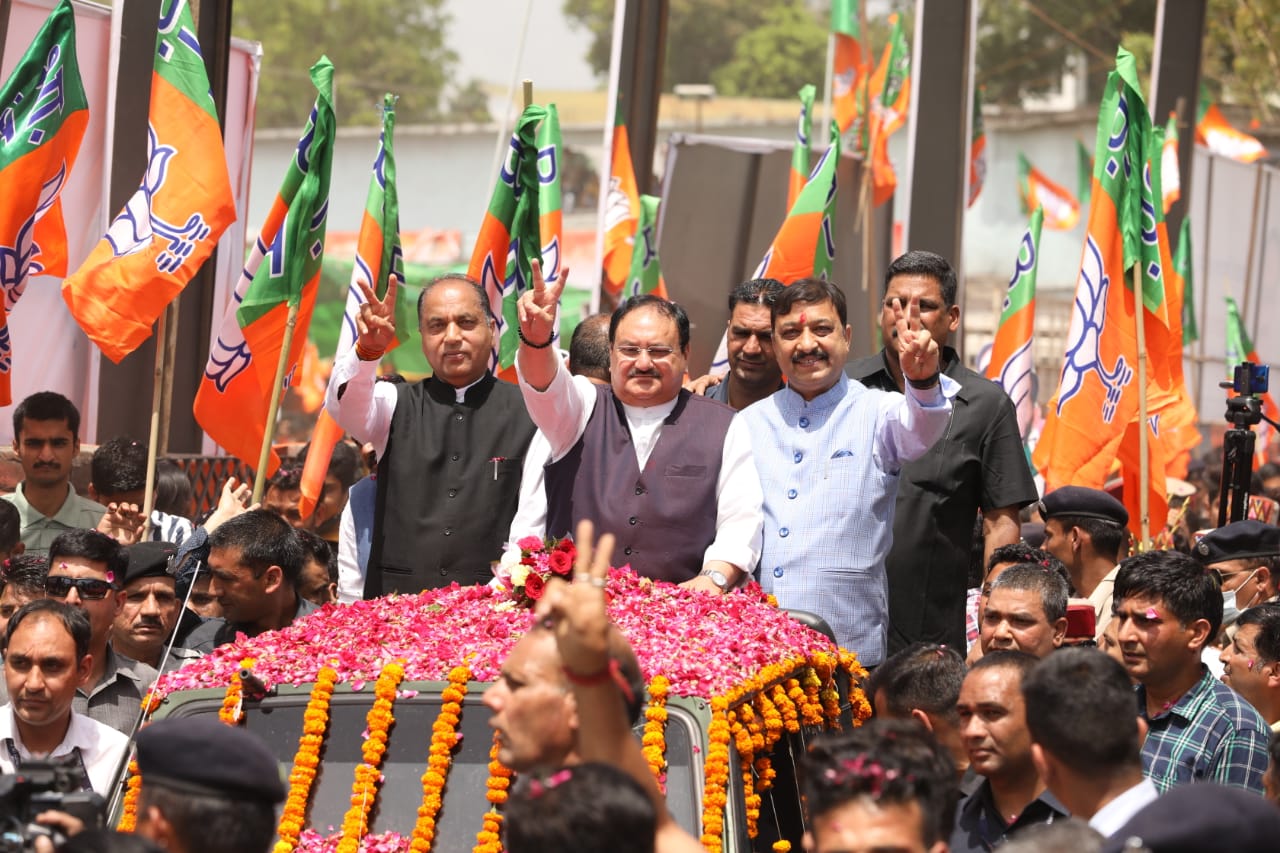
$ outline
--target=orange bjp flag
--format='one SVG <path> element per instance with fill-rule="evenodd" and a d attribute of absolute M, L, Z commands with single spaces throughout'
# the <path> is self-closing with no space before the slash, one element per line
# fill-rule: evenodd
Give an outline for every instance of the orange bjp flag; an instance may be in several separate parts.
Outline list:
<path fill-rule="evenodd" d="M 236 215 L 219 123 L 193 21 L 186 0 L 164 0 L 161 6 L 152 78 L 148 126 L 148 165 L 140 185 L 83 265 L 62 283 L 62 296 L 79 325 L 109 359 L 117 363 L 151 336 L 152 325 L 205 262 Z"/>
<path fill-rule="evenodd" d="M 611 170 L 605 212 L 605 229 L 602 282 L 605 291 L 616 296 L 621 293 L 630 273 L 634 237 L 640 214 L 640 200 L 630 152 L 628 134 L 621 110 L 617 108 L 611 144 Z"/>

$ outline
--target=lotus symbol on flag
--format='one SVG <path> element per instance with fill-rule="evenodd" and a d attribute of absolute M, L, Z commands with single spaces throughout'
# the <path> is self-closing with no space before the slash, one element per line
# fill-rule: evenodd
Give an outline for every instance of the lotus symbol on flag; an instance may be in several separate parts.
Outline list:
<path fill-rule="evenodd" d="M 833 80 L 833 94 L 835 98 L 847 97 L 852 90 L 855 74 L 855 69 L 850 68 L 834 75 Z"/>
<path fill-rule="evenodd" d="M 626 221 L 633 219 L 631 209 L 629 197 L 621 188 L 621 181 L 619 177 L 615 176 L 610 178 L 605 213 L 605 228 L 606 232 Z M 634 239 L 628 236 L 626 245 L 632 245 Z"/>
<path fill-rule="evenodd" d="M 1123 355 L 1119 356 L 1113 368 L 1109 372 L 1102 364 L 1099 349 L 1099 340 L 1105 320 L 1107 295 L 1111 283 L 1105 272 L 1103 257 L 1093 238 L 1091 234 L 1087 237 L 1076 295 L 1073 316 L 1068 336 L 1068 345 L 1060 382 L 1061 389 L 1056 411 L 1060 417 L 1066 404 L 1082 390 L 1089 373 L 1095 373 L 1107 392 L 1101 413 L 1105 423 L 1110 423 L 1114 417 L 1123 389 L 1133 378 L 1133 368 L 1128 365 Z"/>
<path fill-rule="evenodd" d="M 193 213 L 183 225 L 175 225 L 154 214 L 151 203 L 153 196 L 161 190 L 167 178 L 170 160 L 179 152 L 174 147 L 160 144 L 153 127 L 148 125 L 148 166 L 140 186 L 111 224 L 105 236 L 116 257 L 134 254 L 147 248 L 156 236 L 168 241 L 168 247 L 157 255 L 155 262 L 158 270 L 165 273 L 174 273 L 193 252 L 198 242 L 208 237 L 211 229 L 199 212 Z"/>
<path fill-rule="evenodd" d="M 34 226 L 54 205 L 66 180 L 68 169 L 64 160 L 56 174 L 43 184 L 37 205 L 31 217 L 18 229 L 16 243 L 13 247 L 0 245 L 0 286 L 4 293 L 4 304 L 6 313 L 12 310 L 24 291 L 29 276 L 44 272 L 44 266 L 38 259 L 40 255 L 40 247 L 33 239 Z"/>

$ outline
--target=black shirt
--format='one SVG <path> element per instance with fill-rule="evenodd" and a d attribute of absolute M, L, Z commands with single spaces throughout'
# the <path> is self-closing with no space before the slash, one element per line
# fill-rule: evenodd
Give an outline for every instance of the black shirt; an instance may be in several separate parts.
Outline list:
<path fill-rule="evenodd" d="M 945 643 L 959 649 L 965 648 L 965 603 L 974 524 L 980 508 L 1023 507 L 1039 498 L 1021 438 L 1014 406 L 1001 387 L 964 367 L 954 349 L 943 347 L 941 371 L 961 385 L 946 434 L 924 456 L 902 467 L 896 504 L 893 543 L 886 561 L 889 591 L 890 653 L 918 641 Z M 900 392 L 890 372 L 885 351 L 849 364 L 848 374 L 871 388 Z"/>
<path fill-rule="evenodd" d="M 1047 790 L 1026 806 L 1012 822 L 1007 822 L 996 807 L 988 781 L 984 779 L 978 788 L 960 801 L 956 816 L 956 824 L 950 842 L 950 853 L 976 853 L 993 850 L 1005 841 L 1008 835 L 1027 826 L 1038 824 L 1047 824 L 1069 816 L 1068 810 Z"/>

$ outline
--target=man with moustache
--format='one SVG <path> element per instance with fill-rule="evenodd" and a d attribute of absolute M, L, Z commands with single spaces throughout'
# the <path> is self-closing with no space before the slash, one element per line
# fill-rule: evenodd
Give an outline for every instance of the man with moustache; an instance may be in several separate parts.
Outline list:
<path fill-rule="evenodd" d="M 905 391 L 904 370 L 894 343 L 894 302 L 919 304 L 919 322 L 940 349 L 940 371 L 958 385 L 945 433 L 925 454 L 904 463 L 897 493 L 892 545 L 885 562 L 889 585 L 890 647 L 894 651 L 916 641 L 933 641 L 959 648 L 965 640 L 965 614 L 968 565 L 976 517 L 981 513 L 985 565 L 996 548 L 1020 541 L 1019 510 L 1039 497 L 1022 443 L 1016 412 L 1002 387 L 966 368 L 948 341 L 960 326 L 956 273 L 947 260 L 931 252 L 911 251 L 894 260 L 886 270 L 881 325 L 885 346 L 881 352 L 850 364 L 849 375 L 868 387 L 897 392 Z"/>
<path fill-rule="evenodd" d="M 753 279 L 738 285 L 730 293 L 728 302 L 730 313 L 726 331 L 726 344 L 729 372 L 723 377 L 705 376 L 690 385 L 691 390 L 740 410 L 778 391 L 782 386 L 781 372 L 773 351 L 771 306 L 785 285 L 773 279 Z"/>
<path fill-rule="evenodd" d="M 1274 738 L 1280 731 L 1280 604 L 1271 602 L 1244 611 L 1240 616 L 1232 640 L 1221 653 L 1220 660 L 1224 667 L 1222 681 L 1234 690 L 1259 712 L 1270 727 Z"/>
<path fill-rule="evenodd" d="M 692 394 L 681 387 L 689 345 L 689 317 L 679 305 L 651 295 L 632 296 L 613 313 L 610 324 L 610 385 L 595 385 L 584 377 L 573 377 L 551 346 L 555 309 L 567 275 L 546 283 L 535 263 L 532 286 L 518 302 L 521 343 L 517 354 L 520 388 L 531 416 L 549 442 L 553 461 L 546 468 L 547 535 L 559 537 L 570 534 L 580 520 L 591 519 L 600 530 L 617 535 L 620 562 L 629 563 L 639 574 L 721 594 L 745 578 L 758 561 L 761 527 L 760 486 L 751 452 L 751 441 L 728 407 Z"/>
<path fill-rule="evenodd" d="M 895 343 L 907 382 L 907 394 L 870 389 L 843 373 L 852 337 L 844 292 L 826 280 L 806 279 L 792 283 L 779 294 L 772 308 L 774 347 L 789 386 L 739 414 L 751 437 L 764 491 L 765 533 L 759 581 L 784 607 L 812 612 L 826 620 L 840 645 L 856 652 L 864 665 L 878 665 L 886 655 L 888 612 L 885 560 L 892 538 L 895 499 L 903 464 L 924 454 L 945 432 L 958 386 L 939 370 L 939 346 L 920 324 L 919 305 L 895 303 Z"/>
<path fill-rule="evenodd" d="M 339 424 L 361 442 L 371 442 L 379 462 L 374 523 L 364 589 L 366 599 L 397 592 L 408 593 L 450 585 L 484 583 L 492 578 L 490 563 L 498 559 L 517 505 L 523 463 L 534 429 L 516 388 L 495 378 L 488 367 L 498 328 L 487 295 L 479 284 L 461 274 L 448 274 L 426 283 L 418 302 L 419 333 L 433 376 L 421 382 L 397 385 L 376 382 L 377 362 L 396 338 L 395 309 L 399 282 L 392 276 L 382 300 L 363 282 L 356 346 L 337 357 L 326 394 L 326 408 Z"/>

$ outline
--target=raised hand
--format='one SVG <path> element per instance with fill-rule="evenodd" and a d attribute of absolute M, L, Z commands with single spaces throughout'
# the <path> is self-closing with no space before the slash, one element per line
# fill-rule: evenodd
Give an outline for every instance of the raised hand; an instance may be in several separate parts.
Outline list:
<path fill-rule="evenodd" d="M 939 372 L 940 358 L 939 348 L 929 331 L 922 327 L 918 300 L 912 299 L 905 311 L 899 299 L 894 298 L 892 303 L 900 365 L 906 379 L 921 381 L 933 377 Z"/>
<path fill-rule="evenodd" d="M 364 300 L 359 307 L 356 321 L 358 336 L 356 345 L 367 353 L 380 353 L 385 351 L 395 339 L 395 312 L 397 292 L 399 284 L 398 278 L 393 273 L 389 278 L 385 295 L 382 299 L 378 298 L 371 284 L 357 279 Z"/>
<path fill-rule="evenodd" d="M 531 262 L 532 286 L 519 299 L 517 305 L 520 332 L 526 342 L 541 344 L 551 341 L 555 328 L 556 310 L 569 273 L 568 267 L 562 266 L 560 275 L 553 282 L 546 282 L 543 277 L 540 262 L 536 259 Z"/>
<path fill-rule="evenodd" d="M 604 587 L 614 546 L 614 535 L 606 534 L 593 546 L 593 524 L 588 520 L 582 520 L 577 527 L 575 542 L 577 552 L 572 585 L 556 578 L 549 583 L 536 607 L 536 619 L 548 624 L 555 634 L 563 665 L 572 672 L 587 675 L 601 672 L 608 664 L 608 642 L 609 624 Z"/>
<path fill-rule="evenodd" d="M 140 508 L 136 504 L 126 503 L 108 503 L 106 512 L 96 528 L 100 532 L 112 537 L 126 547 L 142 540 L 146 523 Z"/>

